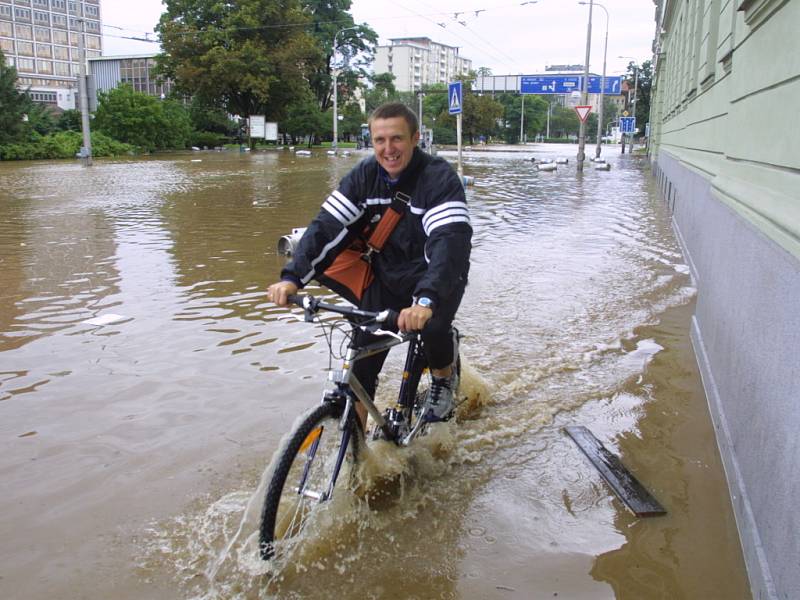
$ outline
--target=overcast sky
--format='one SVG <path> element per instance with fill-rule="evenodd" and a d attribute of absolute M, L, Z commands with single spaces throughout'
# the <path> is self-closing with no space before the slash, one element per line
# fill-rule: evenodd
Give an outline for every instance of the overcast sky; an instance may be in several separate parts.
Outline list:
<path fill-rule="evenodd" d="M 379 34 L 381 44 L 386 44 L 390 38 L 416 36 L 428 37 L 437 42 L 459 47 L 461 56 L 472 60 L 473 68 L 488 67 L 496 74 L 533 74 L 543 72 L 546 65 L 584 64 L 589 6 L 580 6 L 577 0 L 539 0 L 534 3 L 516 0 L 353 0 L 351 12 L 357 23 L 367 23 Z M 607 9 L 609 17 L 607 63 L 607 74 L 623 74 L 630 59 L 618 56 L 634 57 L 638 63 L 651 58 L 651 46 L 655 28 L 653 0 L 604 0 L 600 3 Z M 121 39 L 125 36 L 142 37 L 148 32 L 151 37 L 162 10 L 161 0 L 101 0 L 105 36 L 103 44 L 105 55 L 148 53 L 158 51 L 158 44 Z M 598 74 L 602 71 L 606 16 L 602 8 L 594 8 L 590 69 Z"/>

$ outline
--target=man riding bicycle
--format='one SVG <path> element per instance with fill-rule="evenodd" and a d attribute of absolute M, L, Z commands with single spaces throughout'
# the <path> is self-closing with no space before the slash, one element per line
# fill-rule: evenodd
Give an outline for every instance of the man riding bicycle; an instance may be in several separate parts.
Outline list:
<path fill-rule="evenodd" d="M 399 311 L 398 325 L 401 331 L 420 331 L 432 377 L 432 382 L 423 410 L 429 420 L 440 421 L 451 417 L 455 405 L 457 342 L 452 325 L 467 283 L 472 232 L 464 190 L 460 178 L 446 160 L 427 155 L 417 147 L 420 135 L 416 115 L 402 103 L 387 103 L 375 109 L 368 120 L 375 155 L 362 161 L 343 178 L 304 233 L 290 261 L 281 272 L 281 281 L 268 286 L 268 298 L 281 306 L 287 305 L 289 297 L 313 279 L 328 283 L 326 272 L 340 255 L 360 239 L 368 243 L 362 256 L 372 267 L 371 279 L 362 290 L 344 296 L 366 310 L 393 309 Z M 374 398 L 378 376 L 388 353 L 384 352 L 360 360 L 353 365 L 353 372 L 369 395 Z M 382 231 L 390 232 L 384 245 L 375 246 L 371 234 L 382 226 L 385 214 L 392 209 L 399 212 L 399 221 Z M 359 344 L 367 343 L 369 334 L 359 331 Z"/>

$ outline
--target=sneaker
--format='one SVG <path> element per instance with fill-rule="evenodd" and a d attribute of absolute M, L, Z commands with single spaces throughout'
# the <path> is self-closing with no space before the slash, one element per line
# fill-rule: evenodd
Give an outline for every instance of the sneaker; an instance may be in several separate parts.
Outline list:
<path fill-rule="evenodd" d="M 440 377 L 432 376 L 431 385 L 423 404 L 422 410 L 425 420 L 430 422 L 445 421 L 451 418 L 455 407 L 455 400 L 454 395 L 458 385 L 458 378 L 454 370 L 451 376 L 447 377 Z"/>

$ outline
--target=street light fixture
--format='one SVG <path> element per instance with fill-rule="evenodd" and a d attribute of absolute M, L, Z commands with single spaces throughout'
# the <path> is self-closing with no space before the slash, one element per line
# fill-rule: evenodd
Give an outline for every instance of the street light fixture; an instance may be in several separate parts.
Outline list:
<path fill-rule="evenodd" d="M 607 9 L 601 4 L 595 2 L 594 5 L 602 8 L 606 16 L 606 24 L 603 61 L 603 68 L 601 80 L 601 84 L 599 102 L 597 133 L 596 158 L 599 158 L 601 154 L 602 132 L 602 124 L 604 113 L 604 91 L 606 74 L 607 54 L 609 19 L 609 15 Z M 588 3 L 580 0 L 579 4 L 584 5 Z"/>
<path fill-rule="evenodd" d="M 341 33 L 352 30 L 359 29 L 361 26 L 353 26 L 339 30 L 334 34 L 332 52 L 332 61 L 334 65 L 333 72 L 333 135 L 332 148 L 335 153 L 337 151 L 338 143 L 338 106 L 337 102 L 338 90 L 337 82 L 338 76 L 338 69 L 336 63 L 337 38 Z"/>

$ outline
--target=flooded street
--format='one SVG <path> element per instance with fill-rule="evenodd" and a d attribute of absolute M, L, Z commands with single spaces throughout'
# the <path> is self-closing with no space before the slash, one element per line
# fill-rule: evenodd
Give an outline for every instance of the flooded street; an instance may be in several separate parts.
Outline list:
<path fill-rule="evenodd" d="M 457 423 L 444 424 L 417 446 L 402 451 L 377 445 L 369 455 L 366 476 L 383 493 L 369 505 L 350 494 L 333 501 L 328 521 L 293 564 L 276 573 L 259 562 L 244 543 L 256 527 L 247 506 L 282 437 L 302 411 L 320 400 L 329 354 L 319 330 L 265 301 L 265 286 L 277 279 L 284 260 L 275 253 L 279 237 L 308 222 L 341 177 L 364 155 L 298 157 L 286 150 L 252 154 L 199 153 L 126 160 L 99 160 L 90 170 L 73 163 L 0 163 L 0 575 L 0 598 L 170 599 L 181 598 L 391 598 L 748 599 L 750 594 L 725 481 L 689 337 L 695 290 L 645 160 L 605 149 L 612 171 L 575 173 L 576 146 L 529 146 L 526 152 L 465 152 L 465 173 L 476 178 L 467 193 L 475 235 L 470 282 L 458 316 L 470 403 Z M 561 428 L 584 424 L 628 466 L 669 512 L 664 518 L 636 519 L 617 498 Z M 570 158 L 554 172 L 535 172 L 530 156 Z M 378 397 L 386 401 L 401 355 L 393 355 Z M 120 316 L 109 326 L 84 323 L 104 314 Z"/>

